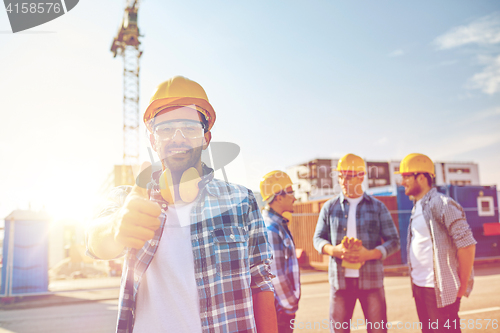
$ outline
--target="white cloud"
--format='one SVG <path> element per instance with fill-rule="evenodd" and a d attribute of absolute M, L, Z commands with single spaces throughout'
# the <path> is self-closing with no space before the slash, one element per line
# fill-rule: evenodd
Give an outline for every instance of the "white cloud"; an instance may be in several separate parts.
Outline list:
<path fill-rule="evenodd" d="M 404 51 L 401 49 L 397 49 L 387 55 L 390 57 L 396 57 L 404 55 Z"/>
<path fill-rule="evenodd" d="M 466 153 L 492 145 L 500 142 L 500 133 L 484 133 L 480 134 L 475 134 L 464 136 L 458 136 L 451 140 L 447 139 L 446 141 L 439 144 L 430 149 L 429 154 L 431 156 L 433 156 L 438 159 L 448 159 L 453 157 L 457 155 Z"/>
<path fill-rule="evenodd" d="M 468 87 L 472 89 L 479 89 L 485 93 L 491 95 L 500 92 L 500 55 L 495 58 L 482 59 L 482 62 L 488 65 L 480 72 L 473 75 L 469 80 Z"/>
<path fill-rule="evenodd" d="M 436 38 L 434 42 L 438 49 L 449 49 L 469 44 L 490 45 L 500 43 L 500 13 L 498 12 L 472 21 L 470 24 L 453 28 L 444 34 Z"/>
<path fill-rule="evenodd" d="M 495 48 L 491 48 L 496 44 L 500 44 L 500 11 L 495 13 L 482 17 L 471 22 L 467 25 L 459 26 L 436 38 L 434 42 L 438 49 L 443 50 L 455 48 L 470 44 L 484 47 L 483 54 L 496 54 Z M 479 63 L 485 66 L 483 70 L 473 75 L 468 81 L 466 88 L 479 90 L 486 94 L 492 95 L 496 93 L 500 92 L 500 55 L 493 56 L 478 55 Z"/>

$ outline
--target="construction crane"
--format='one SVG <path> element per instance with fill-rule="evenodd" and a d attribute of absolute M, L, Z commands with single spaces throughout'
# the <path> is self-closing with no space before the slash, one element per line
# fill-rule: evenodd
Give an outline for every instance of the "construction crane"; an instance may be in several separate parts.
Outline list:
<path fill-rule="evenodd" d="M 140 58 L 142 54 L 139 38 L 140 37 L 139 28 L 137 22 L 140 0 L 127 0 L 122 23 L 115 38 L 111 46 L 111 51 L 114 57 L 118 55 L 122 57 L 124 62 L 123 83 L 123 164 L 121 167 L 121 175 L 119 175 L 119 166 L 115 166 L 115 185 L 121 185 L 133 182 L 132 166 L 139 165 L 139 84 Z"/>
<path fill-rule="evenodd" d="M 139 162 L 139 82 L 140 60 L 142 53 L 139 48 L 140 44 L 139 38 L 140 36 L 137 22 L 140 0 L 128 0 L 121 25 L 111 47 L 111 51 L 114 57 L 118 55 L 123 57 L 124 64 L 123 81 L 123 130 L 124 138 L 123 165 L 137 165 Z"/>

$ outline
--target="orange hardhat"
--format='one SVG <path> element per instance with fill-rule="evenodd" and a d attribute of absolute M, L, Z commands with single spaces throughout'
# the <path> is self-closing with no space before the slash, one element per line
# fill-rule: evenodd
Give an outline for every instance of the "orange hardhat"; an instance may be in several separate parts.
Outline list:
<path fill-rule="evenodd" d="M 150 100 L 150 103 L 144 114 L 143 120 L 149 131 L 152 132 L 152 119 L 160 112 L 166 109 L 172 108 L 172 110 L 181 107 L 190 107 L 203 114 L 207 121 L 209 131 L 215 122 L 216 116 L 215 111 L 209 102 L 205 91 L 199 84 L 191 80 L 181 76 L 176 76 L 158 85 L 156 91 Z"/>
<path fill-rule="evenodd" d="M 360 176 L 364 175 L 366 172 L 365 161 L 360 157 L 356 155 L 352 154 L 348 154 L 339 159 L 337 167 L 337 171 L 341 172 L 350 173 L 355 173 Z"/>
<path fill-rule="evenodd" d="M 289 176 L 283 171 L 276 170 L 268 173 L 263 177 L 260 183 L 260 192 L 264 201 L 267 201 L 271 196 L 281 192 L 287 188 L 292 186 L 293 184 Z"/>
<path fill-rule="evenodd" d="M 435 173 L 434 164 L 430 158 L 425 155 L 416 153 L 413 153 L 408 155 L 400 162 L 400 166 L 399 171 L 395 172 L 395 174 L 412 173 L 427 173 L 434 177 L 435 177 Z"/>

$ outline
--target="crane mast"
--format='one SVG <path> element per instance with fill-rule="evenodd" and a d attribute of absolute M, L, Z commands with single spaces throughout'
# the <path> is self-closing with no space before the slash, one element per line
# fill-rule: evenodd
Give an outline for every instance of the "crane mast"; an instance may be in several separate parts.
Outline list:
<path fill-rule="evenodd" d="M 132 173 L 131 168 L 125 166 L 133 166 L 139 164 L 139 84 L 140 58 L 142 53 L 139 39 L 140 35 L 137 22 L 140 0 L 128 0 L 126 6 L 122 23 L 114 40 L 111 47 L 111 51 L 114 57 L 118 55 L 123 57 L 124 66 L 123 77 L 123 168 L 125 173 Z M 123 175 L 126 180 L 132 175 Z"/>

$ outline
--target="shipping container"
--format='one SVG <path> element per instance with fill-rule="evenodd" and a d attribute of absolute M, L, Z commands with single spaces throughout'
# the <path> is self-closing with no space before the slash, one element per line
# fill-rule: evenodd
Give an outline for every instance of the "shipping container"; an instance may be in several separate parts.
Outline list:
<path fill-rule="evenodd" d="M 399 228 L 400 232 L 401 252 L 401 257 L 403 265 L 408 263 L 407 254 L 407 234 L 411 216 L 413 205 L 413 201 L 410 200 L 408 196 L 405 195 L 405 191 L 403 186 L 397 186 L 397 198 L 398 216 Z"/>

